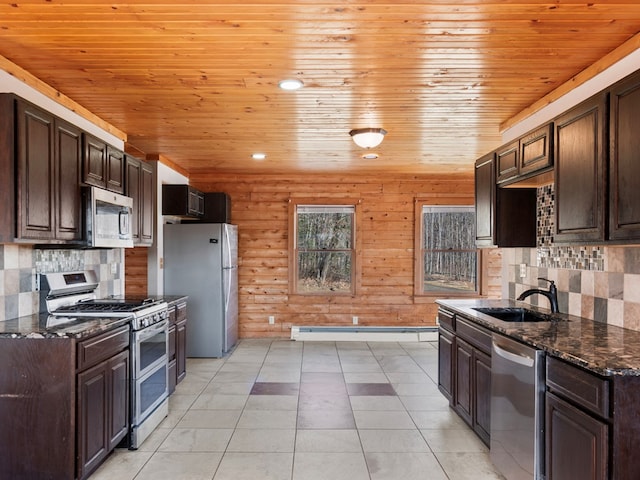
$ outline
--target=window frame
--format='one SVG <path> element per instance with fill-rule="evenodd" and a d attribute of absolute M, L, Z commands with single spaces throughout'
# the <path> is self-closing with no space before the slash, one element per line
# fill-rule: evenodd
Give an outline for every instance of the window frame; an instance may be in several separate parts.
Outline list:
<path fill-rule="evenodd" d="M 325 297 L 329 298 L 338 297 L 354 297 L 359 293 L 361 285 L 361 251 L 361 198 L 338 198 L 326 197 L 320 198 L 296 197 L 289 199 L 289 247 L 288 251 L 289 257 L 289 294 L 299 296 Z M 351 289 L 347 292 L 299 292 L 297 288 L 298 282 L 297 217 L 297 208 L 304 205 L 315 206 L 332 206 L 341 207 L 350 206 L 354 208 L 352 228 L 351 263 Z"/>
<path fill-rule="evenodd" d="M 418 298 L 435 298 L 477 297 L 482 295 L 483 287 L 482 254 L 482 249 L 476 248 L 476 290 L 465 292 L 429 292 L 424 290 L 424 276 L 423 259 L 425 251 L 422 244 L 422 240 L 424 233 L 424 229 L 422 212 L 424 207 L 466 206 L 475 208 L 475 200 L 474 195 L 459 194 L 461 195 L 453 195 L 416 197 L 414 203 L 415 246 L 414 247 L 414 296 Z"/>

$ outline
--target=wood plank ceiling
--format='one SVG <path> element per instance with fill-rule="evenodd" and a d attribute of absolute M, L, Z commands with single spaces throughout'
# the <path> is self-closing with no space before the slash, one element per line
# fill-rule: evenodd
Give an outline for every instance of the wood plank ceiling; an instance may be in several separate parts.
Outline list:
<path fill-rule="evenodd" d="M 344 0 L 171 1 L 135 2 L 31 0 L 0 4 L 0 54 L 128 134 L 128 142 L 142 152 L 165 156 L 190 173 L 206 170 L 255 173 L 423 173 L 439 171 L 471 171 L 474 159 L 500 144 L 499 126 L 640 32 L 640 2 L 633 0 L 587 2 L 519 0 Z M 348 134 L 352 128 L 381 127 L 388 131 L 375 160 L 364 160 Z M 282 78 L 302 79 L 305 88 L 290 93 L 276 87 Z M 263 162 L 250 159 L 254 151 L 268 154 Z"/>

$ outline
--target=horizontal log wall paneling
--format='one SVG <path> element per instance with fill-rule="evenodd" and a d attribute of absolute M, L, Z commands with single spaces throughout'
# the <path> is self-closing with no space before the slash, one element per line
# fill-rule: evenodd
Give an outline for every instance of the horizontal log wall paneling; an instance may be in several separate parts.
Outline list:
<path fill-rule="evenodd" d="M 146 296 L 148 293 L 148 281 L 147 264 L 148 248 L 145 247 L 125 248 L 125 296 Z"/>
<path fill-rule="evenodd" d="M 230 195 L 232 223 L 237 224 L 239 233 L 239 324 L 241 337 L 289 336 L 291 325 L 322 325 L 351 326 L 353 316 L 358 316 L 360 326 L 435 326 L 436 306 L 433 297 L 414 297 L 414 197 L 444 197 L 448 194 L 473 193 L 473 179 L 470 175 L 450 176 L 363 176 L 358 178 L 326 175 L 245 175 L 211 173 L 192 175 L 189 183 L 205 192 L 223 191 Z M 292 197 L 341 198 L 361 198 L 362 277 L 360 290 L 356 296 L 319 296 L 289 295 L 288 246 L 288 202 Z M 482 270 L 497 278 L 485 278 L 484 282 L 500 295 L 500 254 L 486 255 Z M 268 318 L 275 315 L 275 325 L 269 325 Z"/>

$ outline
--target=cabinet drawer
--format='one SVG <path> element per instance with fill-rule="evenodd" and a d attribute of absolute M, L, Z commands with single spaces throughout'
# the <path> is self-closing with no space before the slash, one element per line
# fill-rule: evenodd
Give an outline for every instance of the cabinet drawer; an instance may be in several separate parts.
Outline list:
<path fill-rule="evenodd" d="M 491 342 L 492 338 L 490 333 L 483 328 L 475 325 L 457 315 L 456 322 L 456 334 L 471 344 L 485 353 L 490 354 L 491 350 Z"/>
<path fill-rule="evenodd" d="M 547 377 L 546 381 L 548 390 L 577 404 L 604 418 L 610 417 L 610 388 L 609 381 L 595 375 L 582 370 L 567 363 L 549 356 L 547 359 Z"/>
<path fill-rule="evenodd" d="M 438 311 L 438 322 L 440 327 L 450 332 L 455 332 L 455 315 L 451 312 L 440 309 Z"/>
<path fill-rule="evenodd" d="M 79 371 L 86 369 L 108 358 L 129 347 L 130 338 L 129 337 L 129 326 L 125 325 L 116 329 L 80 342 L 77 344 L 77 367 Z"/>
<path fill-rule="evenodd" d="M 187 317 L 187 303 L 181 303 L 176 306 L 176 322 L 180 322 L 186 319 Z"/>

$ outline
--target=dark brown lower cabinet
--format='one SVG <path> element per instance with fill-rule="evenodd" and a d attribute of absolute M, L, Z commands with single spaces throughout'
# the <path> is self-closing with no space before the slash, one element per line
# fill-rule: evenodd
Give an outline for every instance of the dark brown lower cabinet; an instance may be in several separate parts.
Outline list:
<path fill-rule="evenodd" d="M 104 459 L 128 433 L 129 352 L 125 351 L 83 372 L 78 374 L 78 425 L 77 430 L 78 460 L 78 478 L 84 478 L 101 464 Z"/>
<path fill-rule="evenodd" d="M 169 366 L 168 370 L 169 378 L 169 394 L 173 393 L 176 387 L 186 376 L 186 346 L 187 312 L 187 302 L 180 302 L 176 304 L 169 304 Z"/>
<path fill-rule="evenodd" d="M 490 415 L 491 393 L 491 357 L 477 349 L 475 349 L 473 359 L 473 374 L 475 375 L 473 403 L 473 410 L 475 414 L 473 418 L 473 429 L 487 445 L 489 444 L 490 436 Z"/>
<path fill-rule="evenodd" d="M 473 382 L 472 374 L 473 362 L 473 348 L 458 337 L 455 341 L 455 358 L 454 362 L 455 368 L 455 380 L 454 409 L 470 426 L 473 422 L 472 417 L 472 398 L 474 395 L 472 382 Z"/>
<path fill-rule="evenodd" d="M 438 370 L 438 388 L 449 401 L 451 405 L 453 401 L 453 361 L 454 353 L 453 349 L 454 341 L 454 335 L 440 327 L 439 331 L 438 344 L 438 353 L 439 357 Z"/>
<path fill-rule="evenodd" d="M 609 426 L 604 422 L 588 414 L 550 393 L 546 393 L 546 423 L 545 427 L 546 459 L 546 479 L 551 480 L 579 479 L 594 480 L 608 480 L 608 453 L 609 439 L 608 434 Z"/>
<path fill-rule="evenodd" d="M 176 383 L 180 383 L 186 376 L 186 349 L 187 327 L 187 319 L 185 318 L 181 321 L 177 322 L 176 327 Z"/>

